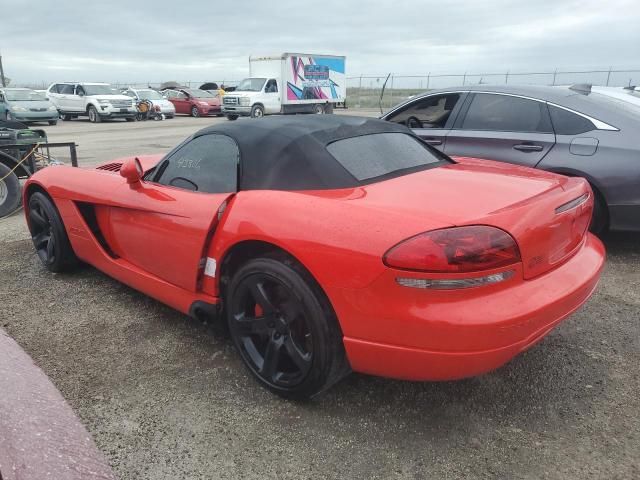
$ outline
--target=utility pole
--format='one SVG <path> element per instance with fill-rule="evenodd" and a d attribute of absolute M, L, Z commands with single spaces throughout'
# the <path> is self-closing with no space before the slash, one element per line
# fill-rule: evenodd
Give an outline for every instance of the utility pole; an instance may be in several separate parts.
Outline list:
<path fill-rule="evenodd" d="M 2 87 L 6 87 L 6 85 L 3 67 L 2 62 L 2 56 L 0 52 L 0 79 L 2 86 Z"/>

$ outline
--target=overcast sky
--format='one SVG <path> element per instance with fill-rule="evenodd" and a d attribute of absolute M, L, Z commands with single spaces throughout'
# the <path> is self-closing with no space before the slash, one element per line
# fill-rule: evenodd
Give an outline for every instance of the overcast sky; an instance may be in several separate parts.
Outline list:
<path fill-rule="evenodd" d="M 62 80 L 128 82 L 240 79 L 248 74 L 248 55 L 294 52 L 347 55 L 347 75 L 396 73 L 401 74 L 425 74 L 429 72 L 464 72 L 523 71 L 559 68 L 572 69 L 609 68 L 640 69 L 640 2 L 636 0 L 581 0 L 577 1 L 547 0 L 504 1 L 396 0 L 358 2 L 346 0 L 299 1 L 279 0 L 208 1 L 120 0 L 100 1 L 0 0 L 0 51 L 3 57 L 5 73 L 14 83 L 49 82 Z"/>

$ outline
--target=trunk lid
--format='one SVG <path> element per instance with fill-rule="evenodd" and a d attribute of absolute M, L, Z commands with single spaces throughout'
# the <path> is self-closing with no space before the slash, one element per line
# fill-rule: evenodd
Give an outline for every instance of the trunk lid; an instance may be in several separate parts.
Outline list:
<path fill-rule="evenodd" d="M 566 177 L 538 170 L 497 162 L 464 158 L 458 159 L 459 163 L 400 177 L 366 186 L 367 195 L 361 200 L 370 206 L 381 207 L 385 205 L 396 211 L 439 220 L 444 226 L 483 225 L 495 226 L 509 233 L 516 241 L 520 250 L 525 278 L 533 278 L 563 263 L 578 249 L 584 239 L 590 222 L 593 205 L 592 193 L 588 184 L 584 179 Z"/>

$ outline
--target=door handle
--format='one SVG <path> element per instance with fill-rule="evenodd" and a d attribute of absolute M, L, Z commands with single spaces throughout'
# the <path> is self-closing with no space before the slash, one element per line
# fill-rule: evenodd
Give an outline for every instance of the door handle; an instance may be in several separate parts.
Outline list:
<path fill-rule="evenodd" d="M 543 146 L 539 145 L 529 144 L 517 144 L 513 146 L 513 148 L 514 149 L 524 152 L 539 152 L 543 150 Z"/>
<path fill-rule="evenodd" d="M 443 143 L 441 139 L 439 139 L 431 137 L 421 137 L 427 144 L 432 145 L 440 145 Z"/>

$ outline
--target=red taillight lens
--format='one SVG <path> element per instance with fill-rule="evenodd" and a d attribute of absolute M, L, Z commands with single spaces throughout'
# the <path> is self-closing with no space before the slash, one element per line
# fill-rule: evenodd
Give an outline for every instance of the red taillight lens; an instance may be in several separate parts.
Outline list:
<path fill-rule="evenodd" d="M 455 273 L 474 272 L 499 268 L 514 264 L 520 261 L 520 254 L 515 240 L 504 231 L 494 227 L 478 225 L 474 226 L 455 227 L 427 232 L 408 239 L 391 248 L 383 257 L 383 262 L 390 267 L 406 270 L 440 273 Z"/>

